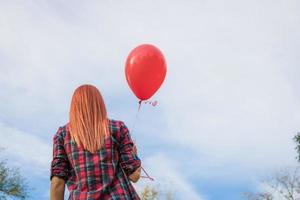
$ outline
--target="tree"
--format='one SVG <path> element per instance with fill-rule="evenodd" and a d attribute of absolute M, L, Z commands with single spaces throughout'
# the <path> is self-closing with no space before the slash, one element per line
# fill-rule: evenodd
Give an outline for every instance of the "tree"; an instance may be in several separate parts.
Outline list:
<path fill-rule="evenodd" d="M 245 194 L 245 195 L 247 199 L 252 200 L 274 200 L 274 199 L 273 195 L 268 192 L 260 192 L 262 193 L 252 194 L 251 193 Z"/>
<path fill-rule="evenodd" d="M 174 195 L 173 192 L 169 191 L 168 192 L 158 191 L 160 190 L 156 188 L 158 187 L 151 187 L 147 185 L 141 192 L 140 195 L 141 200 L 157 200 L 159 199 L 172 200 L 174 199 Z"/>
<path fill-rule="evenodd" d="M 286 168 L 278 172 L 272 176 L 268 179 L 262 182 L 265 191 L 260 192 L 256 194 L 252 194 L 250 193 L 246 194 L 246 198 L 249 200 L 299 200 L 300 198 L 300 167 L 294 167 L 292 168 Z"/>
<path fill-rule="evenodd" d="M 22 177 L 18 168 L 9 168 L 5 160 L 1 160 L 3 161 L 0 161 L 0 200 L 5 200 L 9 198 L 18 199 L 26 199 L 28 196 L 28 188 L 24 178 Z"/>
<path fill-rule="evenodd" d="M 151 187 L 150 187 L 147 185 L 143 190 L 141 193 L 141 195 L 140 195 L 142 200 L 156 200 L 158 197 L 158 192 L 155 188 Z"/>
<path fill-rule="evenodd" d="M 300 198 L 300 167 L 298 166 L 299 167 L 290 168 L 286 168 L 273 175 L 269 180 L 263 181 L 263 185 L 265 185 L 265 191 L 260 192 L 256 193 L 246 193 L 245 196 L 248 200 L 278 200 L 276 199 L 283 200 L 281 199 L 290 200 L 299 200 Z M 293 139 L 296 144 L 297 158 L 298 162 L 300 162 L 300 133 L 296 134 Z"/>
<path fill-rule="evenodd" d="M 296 147 L 297 155 L 297 159 L 300 163 L 300 133 L 296 133 L 298 134 L 294 137 L 294 141 L 295 141 L 297 146 Z"/>

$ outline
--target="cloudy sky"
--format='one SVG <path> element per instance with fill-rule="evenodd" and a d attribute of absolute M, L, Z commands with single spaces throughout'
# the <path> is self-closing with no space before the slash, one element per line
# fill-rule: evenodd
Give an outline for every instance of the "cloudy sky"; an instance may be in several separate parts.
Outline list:
<path fill-rule="evenodd" d="M 63 125 L 67 122 L 70 99 L 75 88 L 84 83 L 95 84 L 103 94 L 110 118 L 123 120 L 130 129 L 133 125 L 137 107 L 137 100 L 127 85 L 124 73 L 124 63 L 129 51 L 139 44 L 150 43 L 158 46 L 165 55 L 168 65 L 167 77 L 162 87 L 151 100 L 158 100 L 158 106 L 143 105 L 134 129 L 131 133 L 137 143 L 139 154 L 147 171 L 154 177 L 156 181 L 141 180 L 136 186 L 138 190 L 148 184 L 161 189 L 163 193 L 171 191 L 177 199 L 204 200 L 240 200 L 244 191 L 256 191 L 260 189 L 259 180 L 273 171 L 283 167 L 296 165 L 294 146 L 292 138 L 300 129 L 300 55 L 300 3 L 296 0 L 254 0 L 250 1 L 230 0 L 195 0 L 185 1 L 181 0 L 75 1 L 52 0 L 34 1 L 0 0 L 0 146 L 6 149 L 0 153 L 1 158 L 8 158 L 9 165 L 20 168 L 32 188 L 30 194 L 32 200 L 49 199 L 49 172 L 52 150 L 52 138 L 59 126 Z"/>

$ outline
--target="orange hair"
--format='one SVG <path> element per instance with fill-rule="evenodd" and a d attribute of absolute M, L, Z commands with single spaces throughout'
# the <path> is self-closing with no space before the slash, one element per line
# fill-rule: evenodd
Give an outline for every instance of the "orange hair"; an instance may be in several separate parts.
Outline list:
<path fill-rule="evenodd" d="M 89 85 L 82 85 L 75 90 L 72 99 L 70 107 L 69 117 L 70 129 L 71 138 L 76 142 L 76 144 L 94 154 L 99 148 L 100 150 L 103 146 L 105 137 L 109 134 L 108 127 L 108 122 L 107 113 L 104 101 L 99 90 L 95 86 Z"/>

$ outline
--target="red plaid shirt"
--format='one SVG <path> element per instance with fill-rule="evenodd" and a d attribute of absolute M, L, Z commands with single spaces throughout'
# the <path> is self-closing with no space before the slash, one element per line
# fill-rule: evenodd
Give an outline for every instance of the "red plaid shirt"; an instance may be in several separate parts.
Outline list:
<path fill-rule="evenodd" d="M 130 137 L 129 131 L 122 121 L 109 120 L 110 137 L 105 138 L 105 147 L 93 154 L 82 148 L 77 146 L 75 142 L 71 138 L 69 130 L 69 124 L 59 128 L 53 139 L 53 159 L 51 163 L 50 181 L 54 175 L 64 179 L 70 193 L 69 200 L 104 200 L 108 199 L 121 200 L 140 200 L 128 177 L 132 173 L 139 167 L 141 166 L 141 162 L 137 155 L 132 153 L 134 145 Z"/>

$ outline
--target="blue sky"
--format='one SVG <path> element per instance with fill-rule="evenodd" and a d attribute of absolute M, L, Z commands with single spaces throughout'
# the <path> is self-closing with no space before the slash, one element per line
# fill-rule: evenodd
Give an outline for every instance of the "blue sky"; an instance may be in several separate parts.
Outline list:
<path fill-rule="evenodd" d="M 31 193 L 31 199 L 47 199 L 49 195 L 49 172 L 52 150 L 52 138 L 58 127 L 67 122 L 70 99 L 75 88 L 82 84 L 88 83 L 97 86 L 104 96 L 110 118 L 123 120 L 131 129 L 136 114 L 137 100 L 127 85 L 124 73 L 124 63 L 129 52 L 136 46 L 143 43 L 150 43 L 159 47 L 165 55 L 168 66 L 167 77 L 162 87 L 151 100 L 158 100 L 158 106 L 143 105 L 136 126 L 132 134 L 137 143 L 139 153 L 145 168 L 156 179 L 153 183 L 143 179 L 135 185 L 138 190 L 149 184 L 160 188 L 164 191 L 174 191 L 176 199 L 215 200 L 242 200 L 241 193 L 248 191 L 257 191 L 261 189 L 260 180 L 271 172 L 283 167 L 296 165 L 294 146 L 292 138 L 300 129 L 299 61 L 300 41 L 300 3 L 295 0 L 260 0 L 246 1 L 230 0 L 194 1 L 146 0 L 118 1 L 0 1 L 0 145 L 6 149 L 0 155 L 8 158 L 11 166 L 19 167 L 33 189 Z"/>

